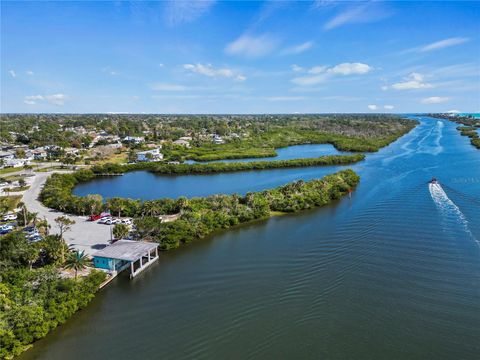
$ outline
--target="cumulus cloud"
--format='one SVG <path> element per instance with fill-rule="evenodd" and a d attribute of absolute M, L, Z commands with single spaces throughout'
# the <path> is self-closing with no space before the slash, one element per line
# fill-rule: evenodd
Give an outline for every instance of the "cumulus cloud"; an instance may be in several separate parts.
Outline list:
<path fill-rule="evenodd" d="M 406 77 L 401 82 L 395 83 L 391 85 L 391 88 L 397 90 L 405 90 L 422 89 L 426 89 L 431 88 L 434 86 L 433 85 L 424 81 L 424 77 L 422 74 L 416 73 L 415 72 L 410 74 Z M 386 89 L 383 86 L 382 89 Z"/>
<path fill-rule="evenodd" d="M 270 53 L 277 48 L 278 44 L 278 40 L 275 38 L 267 34 L 264 34 L 259 36 L 245 35 L 247 34 L 241 36 L 237 39 L 227 45 L 225 49 L 225 52 L 230 55 L 238 55 L 243 56 L 249 58 L 255 58 L 264 56 Z"/>
<path fill-rule="evenodd" d="M 282 54 L 285 55 L 290 55 L 299 54 L 304 52 L 312 48 L 314 44 L 314 42 L 312 41 L 307 41 L 307 42 L 286 48 L 282 51 Z"/>
<path fill-rule="evenodd" d="M 16 72 L 14 70 L 10 70 L 8 71 L 10 75 L 14 78 L 16 77 Z"/>
<path fill-rule="evenodd" d="M 394 106 L 392 105 L 384 105 L 384 109 L 387 110 L 393 110 L 394 108 Z"/>
<path fill-rule="evenodd" d="M 172 26 L 175 25 L 192 22 L 208 12 L 209 9 L 215 4 L 214 0 L 191 1 L 183 0 L 175 0 L 166 2 L 165 16 L 168 24 Z"/>
<path fill-rule="evenodd" d="M 373 111 L 378 109 L 378 106 L 374 104 L 370 104 L 369 106 L 368 104 L 368 109 Z"/>
<path fill-rule="evenodd" d="M 306 71 L 310 74 L 319 74 L 325 72 L 328 67 L 326 66 L 315 66 L 311 68 Z"/>
<path fill-rule="evenodd" d="M 432 97 L 428 97 L 423 99 L 421 99 L 421 103 L 426 104 L 438 104 L 446 102 L 451 99 L 449 97 L 445 97 L 433 96 Z"/>
<path fill-rule="evenodd" d="M 319 84 L 326 81 L 330 78 L 336 76 L 361 75 L 368 73 L 374 68 L 366 64 L 360 63 L 342 63 L 336 65 L 332 67 L 322 66 L 315 66 L 305 71 L 310 75 L 299 77 L 292 79 L 292 82 L 298 85 L 303 86 L 307 86 Z"/>
<path fill-rule="evenodd" d="M 202 64 L 199 63 L 195 64 L 183 64 L 183 68 L 188 71 L 199 74 L 209 77 L 224 78 L 230 78 L 236 81 L 245 81 L 246 77 L 242 74 L 241 74 L 234 70 L 229 68 L 216 68 L 209 64 Z"/>
<path fill-rule="evenodd" d="M 462 44 L 469 41 L 469 38 L 459 37 L 452 37 L 454 38 L 449 38 L 445 39 L 426 45 L 421 48 L 420 49 L 421 52 L 427 52 L 441 49 L 457 45 Z"/>
<path fill-rule="evenodd" d="M 54 94 L 50 95 L 37 95 L 25 96 L 24 101 L 24 103 L 30 105 L 34 105 L 40 102 L 46 102 L 55 105 L 60 106 L 64 105 L 64 103 L 67 98 L 68 97 L 64 94 Z"/>
<path fill-rule="evenodd" d="M 373 68 L 366 64 L 362 63 L 343 63 L 335 66 L 327 70 L 330 72 L 336 74 L 346 75 L 355 74 L 365 74 L 373 70 Z"/>

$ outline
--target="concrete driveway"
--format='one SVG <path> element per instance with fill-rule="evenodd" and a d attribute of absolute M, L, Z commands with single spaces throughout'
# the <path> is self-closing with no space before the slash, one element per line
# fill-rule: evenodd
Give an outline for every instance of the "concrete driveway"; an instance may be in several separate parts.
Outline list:
<path fill-rule="evenodd" d="M 109 243 L 111 237 L 110 232 L 110 226 L 87 221 L 87 217 L 67 215 L 69 218 L 75 221 L 70 230 L 64 234 L 64 238 L 67 244 L 80 251 L 84 250 L 86 254 L 90 255 Z M 26 204 L 28 211 L 38 213 L 38 218 L 46 218 L 51 227 L 50 233 L 58 235 L 59 231 L 54 219 L 65 214 L 46 207 L 38 201 L 39 194 L 46 180 L 53 172 L 46 173 L 36 173 L 29 189 L 23 195 L 22 201 Z"/>

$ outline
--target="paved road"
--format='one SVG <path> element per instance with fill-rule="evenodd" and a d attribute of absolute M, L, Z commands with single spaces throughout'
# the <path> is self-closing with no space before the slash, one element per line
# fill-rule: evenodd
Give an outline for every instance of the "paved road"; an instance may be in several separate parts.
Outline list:
<path fill-rule="evenodd" d="M 86 217 L 68 215 L 75 223 L 68 232 L 64 234 L 64 238 L 67 243 L 78 250 L 84 250 L 86 254 L 92 254 L 100 248 L 108 244 L 110 237 L 110 226 L 98 224 L 95 222 L 88 222 Z M 30 187 L 23 195 L 23 201 L 30 212 L 37 212 L 39 218 L 46 218 L 51 227 L 51 233 L 60 233 L 54 219 L 64 214 L 63 213 L 50 209 L 42 205 L 38 200 L 38 196 L 46 180 L 52 173 L 48 173 L 36 173 L 35 177 Z"/>

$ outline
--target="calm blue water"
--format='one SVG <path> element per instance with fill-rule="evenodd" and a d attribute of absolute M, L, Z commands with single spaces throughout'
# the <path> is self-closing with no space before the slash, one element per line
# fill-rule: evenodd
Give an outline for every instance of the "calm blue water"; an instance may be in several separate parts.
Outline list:
<path fill-rule="evenodd" d="M 278 217 L 233 229 L 162 255 L 159 263 L 134 280 L 120 278 L 99 293 L 90 306 L 34 346 L 22 359 L 285 359 L 478 359 L 480 351 L 480 153 L 456 129 L 456 124 L 441 120 L 420 117 L 421 125 L 393 144 L 352 167 L 362 175 L 361 183 L 351 199 L 345 198 L 329 206 L 295 215 Z M 292 179 L 319 177 L 335 168 L 299 169 L 276 171 L 229 174 L 223 186 L 216 176 L 210 177 L 210 187 L 196 176 L 179 180 L 176 188 L 162 189 L 162 193 L 174 196 L 179 193 L 193 194 L 192 186 L 202 186 L 202 193 L 231 192 L 274 186 Z M 132 196 L 129 189 L 119 185 L 125 177 L 110 179 L 110 186 L 124 196 Z M 440 180 L 439 187 L 427 184 L 433 175 Z M 166 184 L 164 177 L 154 178 L 160 184 Z"/>
<path fill-rule="evenodd" d="M 338 169 L 342 167 L 319 167 L 305 169 L 300 173 L 295 169 L 278 169 L 266 171 L 253 171 L 238 173 L 231 173 L 207 175 L 163 176 L 143 171 L 127 173 L 123 176 L 108 178 L 100 178 L 91 182 L 78 185 L 73 192 L 82 196 L 94 193 L 100 194 L 105 198 L 120 196 L 138 199 L 154 199 L 164 197 L 170 197 L 177 198 L 181 196 L 193 197 L 210 195 L 216 193 L 239 193 L 243 194 L 250 191 L 259 191 L 300 179 L 313 179 L 332 172 L 332 169 Z M 331 145 L 327 144 L 301 145 L 278 149 L 278 156 L 273 158 L 230 160 L 224 160 L 229 162 L 269 160 L 284 160 L 300 158 L 310 158 L 325 155 L 342 154 Z"/>
<path fill-rule="evenodd" d="M 276 149 L 277 156 L 273 157 L 254 158 L 238 159 L 216 160 L 222 162 L 240 162 L 238 161 L 247 162 L 260 161 L 283 160 L 288 160 L 302 158 L 313 158 L 321 156 L 330 155 L 348 154 L 348 152 L 343 152 L 336 149 L 333 145 L 329 144 L 309 144 L 305 145 L 299 145 L 291 146 L 283 148 Z M 197 163 L 197 161 L 189 160 L 185 163 Z M 200 162 L 205 163 L 214 162 L 213 160 L 208 162 Z"/>

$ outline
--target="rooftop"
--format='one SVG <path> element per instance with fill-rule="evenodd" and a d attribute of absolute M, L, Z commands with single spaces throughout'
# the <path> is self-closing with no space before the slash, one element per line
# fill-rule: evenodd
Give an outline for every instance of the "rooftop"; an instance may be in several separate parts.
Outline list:
<path fill-rule="evenodd" d="M 95 257 L 100 257 L 116 259 L 130 261 L 135 261 L 150 251 L 158 247 L 158 243 L 143 242 L 139 241 L 123 240 L 119 240 L 113 244 L 108 246 L 103 249 L 91 255 Z"/>

